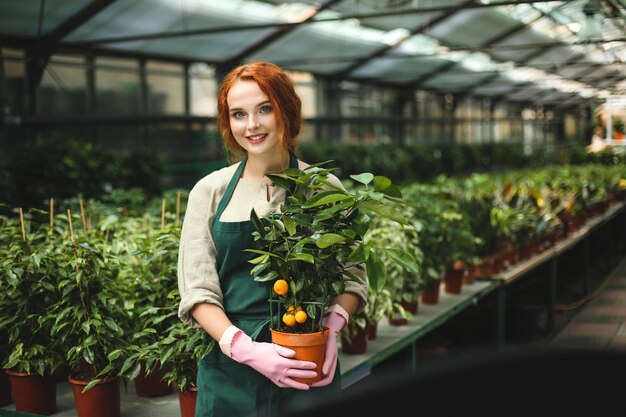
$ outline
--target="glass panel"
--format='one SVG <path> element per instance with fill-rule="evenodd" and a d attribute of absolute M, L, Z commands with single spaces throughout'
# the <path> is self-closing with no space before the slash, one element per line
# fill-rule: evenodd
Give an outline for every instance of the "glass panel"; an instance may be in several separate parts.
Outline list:
<path fill-rule="evenodd" d="M 315 95 L 316 85 L 315 78 L 310 73 L 296 72 L 287 72 L 294 82 L 296 90 L 302 101 L 302 114 L 304 118 L 316 117 L 317 113 L 316 108 L 316 93 Z"/>
<path fill-rule="evenodd" d="M 124 115 L 140 113 L 140 80 L 138 63 L 136 60 L 109 58 L 98 58 L 95 60 L 96 112 L 99 114 L 122 114 Z"/>
<path fill-rule="evenodd" d="M 217 82 L 215 79 L 215 72 L 213 68 L 203 63 L 196 63 L 189 66 L 190 88 L 191 114 L 195 116 L 202 116 L 217 117 Z"/>
<path fill-rule="evenodd" d="M 146 64 L 148 92 L 147 107 L 147 113 L 166 114 L 182 114 L 185 112 L 184 105 L 184 94 L 185 90 L 184 83 L 184 74 L 182 65 L 150 61 Z"/>
<path fill-rule="evenodd" d="M 87 112 L 86 100 L 87 80 L 85 61 L 84 57 L 54 55 L 50 60 L 44 71 L 41 82 L 37 91 L 37 114 L 45 116 L 54 115 L 82 114 Z"/>
<path fill-rule="evenodd" d="M 4 69 L 5 83 L 6 92 L 4 99 L 6 100 L 5 104 L 5 111 L 9 115 L 18 115 L 26 112 L 25 95 L 25 69 L 23 52 L 19 50 L 3 48 L 1 52 Z"/>

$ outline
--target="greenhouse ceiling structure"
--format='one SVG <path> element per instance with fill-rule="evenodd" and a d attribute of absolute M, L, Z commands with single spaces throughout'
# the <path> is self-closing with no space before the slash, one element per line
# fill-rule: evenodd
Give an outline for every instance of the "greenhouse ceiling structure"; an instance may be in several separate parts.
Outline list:
<path fill-rule="evenodd" d="M 209 0 L 4 0 L 0 2 L 0 45 L 21 48 L 30 54 L 30 72 L 36 77 L 52 54 L 69 51 L 138 57 L 176 62 L 203 62 L 223 73 L 238 63 L 254 60 L 270 60 L 289 70 L 308 72 L 320 77 L 404 88 L 416 88 L 454 94 L 533 103 L 558 107 L 571 107 L 586 101 L 626 95 L 626 0 L 523 1 L 455 0 L 303 0 L 296 1 Z"/>

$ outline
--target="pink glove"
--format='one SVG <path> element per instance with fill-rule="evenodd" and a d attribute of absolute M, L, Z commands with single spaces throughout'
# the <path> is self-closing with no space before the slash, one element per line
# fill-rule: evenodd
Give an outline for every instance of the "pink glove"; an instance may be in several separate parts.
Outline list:
<path fill-rule="evenodd" d="M 343 308 L 336 304 L 328 309 L 323 320 L 323 326 L 328 327 L 330 331 L 326 346 L 325 358 L 322 368 L 322 372 L 323 376 L 321 380 L 310 385 L 313 387 L 320 387 L 328 385 L 333 381 L 338 359 L 338 351 L 337 338 L 340 331 L 346 326 L 348 319 L 348 314 Z"/>
<path fill-rule="evenodd" d="M 265 376 L 281 388 L 293 388 L 301 390 L 309 390 L 309 385 L 296 381 L 291 377 L 306 378 L 316 377 L 317 373 L 311 369 L 317 368 L 314 362 L 291 359 L 295 354 L 293 350 L 271 343 L 255 342 L 240 329 L 234 326 L 230 326 L 219 341 L 220 346 L 223 352 L 237 362 L 248 365 Z"/>

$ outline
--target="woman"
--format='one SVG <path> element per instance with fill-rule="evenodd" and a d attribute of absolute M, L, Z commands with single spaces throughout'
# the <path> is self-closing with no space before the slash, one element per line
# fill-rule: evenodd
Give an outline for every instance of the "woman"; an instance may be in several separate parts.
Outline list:
<path fill-rule="evenodd" d="M 192 326 L 201 326 L 212 339 L 219 342 L 220 349 L 215 349 L 198 364 L 198 392 L 196 417 L 276 415 L 292 408 L 313 404 L 313 398 L 321 394 L 325 398 L 341 392 L 337 362 L 337 334 L 346 324 L 350 315 L 363 309 L 367 299 L 367 283 L 346 279 L 346 292 L 335 299 L 333 304 L 324 314 L 324 324 L 330 328 L 322 379 L 310 385 L 295 381 L 294 377 L 316 377 L 315 363 L 293 359 L 294 351 L 271 343 L 268 322 L 269 283 L 255 282 L 250 273 L 252 265 L 248 262 L 254 255 L 243 251 L 253 245 L 251 215 L 252 207 L 261 216 L 278 210 L 286 195 L 285 190 L 279 187 L 274 188 L 265 173 L 293 167 L 303 169 L 309 165 L 295 158 L 296 140 L 301 124 L 301 102 L 290 79 L 280 67 L 266 62 L 256 62 L 234 68 L 223 80 L 218 95 L 219 126 L 229 154 L 239 156 L 242 160 L 206 176 L 195 185 L 190 193 L 181 236 L 178 267 L 178 278 L 180 294 L 179 318 Z M 336 184 L 341 185 L 337 177 L 332 177 Z"/>

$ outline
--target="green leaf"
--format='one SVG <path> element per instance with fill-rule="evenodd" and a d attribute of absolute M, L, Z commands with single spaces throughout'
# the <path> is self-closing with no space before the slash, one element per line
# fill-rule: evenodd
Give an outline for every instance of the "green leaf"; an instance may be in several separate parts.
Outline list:
<path fill-rule="evenodd" d="M 101 379 L 94 379 L 90 381 L 81 392 L 84 393 L 91 389 L 101 381 Z"/>
<path fill-rule="evenodd" d="M 363 207 L 381 216 L 389 219 L 401 224 L 406 225 L 408 224 L 408 222 L 403 214 L 397 210 L 389 206 L 376 201 L 365 201 L 361 203 L 362 207 Z"/>
<path fill-rule="evenodd" d="M 287 232 L 290 236 L 293 236 L 296 232 L 296 225 L 294 221 L 289 217 L 288 216 L 284 216 L 283 218 L 282 216 L 282 220 Z"/>
<path fill-rule="evenodd" d="M 277 186 L 286 190 L 289 190 L 294 182 L 293 180 L 284 177 L 279 175 L 267 174 L 266 176 L 271 180 L 273 184 Z"/>
<path fill-rule="evenodd" d="M 263 224 L 258 216 L 254 208 L 251 211 L 250 218 L 253 225 L 258 233 L 263 237 L 266 233 L 265 228 Z"/>
<path fill-rule="evenodd" d="M 373 180 L 374 182 L 374 189 L 378 191 L 383 191 L 387 189 L 388 187 L 392 185 L 392 181 L 387 177 L 383 176 L 375 176 Z"/>
<path fill-rule="evenodd" d="M 412 273 L 418 274 L 420 273 L 420 269 L 414 256 L 399 248 L 384 248 L 385 253 L 405 270 Z"/>
<path fill-rule="evenodd" d="M 112 319 L 108 318 L 103 322 L 106 324 L 107 328 L 108 327 L 112 330 L 118 333 L 123 333 L 123 330 L 119 327 L 117 323 L 115 323 Z"/>
<path fill-rule="evenodd" d="M 259 275 L 271 265 L 269 262 L 265 262 L 267 263 L 261 263 L 252 268 L 250 274 L 255 277 Z"/>
<path fill-rule="evenodd" d="M 382 290 L 385 285 L 387 278 L 387 273 L 383 262 L 375 251 L 371 251 L 366 263 L 366 269 L 369 282 L 369 286 L 372 291 L 377 294 Z"/>
<path fill-rule="evenodd" d="M 254 278 L 255 281 L 261 282 L 265 282 L 270 281 L 275 279 L 279 276 L 278 272 L 274 271 L 270 271 L 268 274 L 260 276 Z"/>
<path fill-rule="evenodd" d="M 293 254 L 286 260 L 289 261 L 298 260 L 313 264 L 314 263 L 314 259 L 313 255 L 306 253 L 296 253 L 298 254 Z"/>
<path fill-rule="evenodd" d="M 348 257 L 348 260 L 354 263 L 361 263 L 367 260 L 369 256 L 371 251 L 369 245 L 361 243 L 352 251 Z"/>
<path fill-rule="evenodd" d="M 302 206 L 304 208 L 310 208 L 332 203 L 339 201 L 345 200 L 352 197 L 344 193 L 339 193 L 332 191 L 322 192 L 315 195 L 305 202 Z"/>
<path fill-rule="evenodd" d="M 339 243 L 345 241 L 346 239 L 345 237 L 335 233 L 328 233 L 323 235 L 316 241 L 316 245 L 320 248 L 325 248 L 337 243 Z"/>
<path fill-rule="evenodd" d="M 363 173 L 356 175 L 350 175 L 350 179 L 351 178 L 356 181 L 365 185 L 369 184 L 374 178 L 374 175 L 366 172 L 367 173 Z"/>
<path fill-rule="evenodd" d="M 255 265 L 259 264 L 264 263 L 269 259 L 269 255 L 268 254 L 265 254 L 261 255 L 248 261 L 250 263 Z"/>
<path fill-rule="evenodd" d="M 137 363 L 128 375 L 128 378 L 132 380 L 133 380 L 138 377 L 141 371 L 141 364 Z"/>

